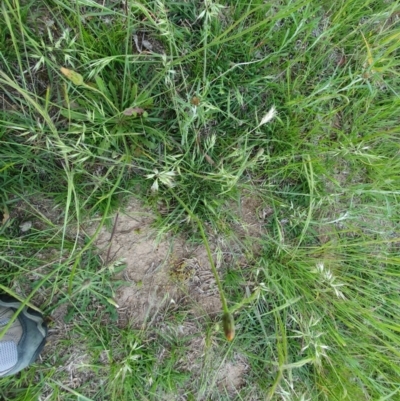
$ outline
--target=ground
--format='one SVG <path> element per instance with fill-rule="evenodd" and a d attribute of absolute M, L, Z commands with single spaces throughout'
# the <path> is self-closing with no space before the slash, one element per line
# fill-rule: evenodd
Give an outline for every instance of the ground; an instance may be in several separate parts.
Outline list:
<path fill-rule="evenodd" d="M 221 311 L 221 305 L 215 282 L 209 264 L 204 246 L 191 246 L 182 238 L 178 237 L 157 241 L 155 232 L 151 230 L 152 217 L 149 211 L 145 212 L 138 202 L 133 201 L 125 211 L 118 213 L 118 217 L 114 223 L 112 233 L 105 229 L 101 231 L 96 242 L 103 256 L 104 263 L 108 263 L 114 260 L 120 260 L 127 265 L 120 278 L 131 284 L 121 287 L 116 296 L 116 301 L 119 306 L 119 316 L 124 320 L 138 327 L 151 323 L 159 311 L 167 305 L 185 297 L 191 300 L 197 300 L 199 308 L 203 309 L 203 313 L 215 314 Z"/>

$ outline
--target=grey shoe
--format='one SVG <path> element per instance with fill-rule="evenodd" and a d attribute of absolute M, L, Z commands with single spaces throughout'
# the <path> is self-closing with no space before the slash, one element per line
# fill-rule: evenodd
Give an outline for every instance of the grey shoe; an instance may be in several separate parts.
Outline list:
<path fill-rule="evenodd" d="M 18 316 L 0 340 L 0 377 L 8 376 L 16 373 L 35 361 L 35 360 L 44 346 L 47 334 L 47 328 L 45 323 L 41 314 L 30 308 L 25 307 Z M 0 295 L 0 333 L 9 322 L 18 308 L 20 307 L 21 303 L 15 299 L 7 295 Z"/>

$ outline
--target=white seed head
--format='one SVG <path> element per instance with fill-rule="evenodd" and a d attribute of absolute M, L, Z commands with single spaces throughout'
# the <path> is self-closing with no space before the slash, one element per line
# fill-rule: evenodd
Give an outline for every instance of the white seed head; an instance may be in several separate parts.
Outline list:
<path fill-rule="evenodd" d="M 260 123 L 259 126 L 261 126 L 271 121 L 277 114 L 277 112 L 275 106 L 272 106 L 270 110 L 265 114 Z"/>

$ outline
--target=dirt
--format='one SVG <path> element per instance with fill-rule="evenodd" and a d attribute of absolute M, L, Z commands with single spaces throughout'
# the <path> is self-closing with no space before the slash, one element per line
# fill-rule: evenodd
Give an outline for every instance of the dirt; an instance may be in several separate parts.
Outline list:
<path fill-rule="evenodd" d="M 217 373 L 217 377 L 218 387 L 221 391 L 226 389 L 228 393 L 233 394 L 239 390 L 245 383 L 244 377 L 249 367 L 244 356 L 236 354 L 234 360 L 230 361 L 224 361 Z"/>
<path fill-rule="evenodd" d="M 115 299 L 118 305 L 119 326 L 143 327 L 149 324 L 171 302 L 179 302 L 190 303 L 192 311 L 196 317 L 207 315 L 214 316 L 222 312 L 220 297 L 204 244 L 194 245 L 182 236 L 165 235 L 161 240 L 157 240 L 157 234 L 152 227 L 155 218 L 151 210 L 144 208 L 139 201 L 132 199 L 126 209 L 114 216 L 108 228 L 102 227 L 95 242 L 105 265 L 121 262 L 126 264 L 126 268 L 114 278 L 125 281 L 125 285 L 118 290 Z M 229 206 L 237 216 L 234 223 L 235 241 L 222 237 L 210 236 L 210 245 L 213 258 L 221 277 L 228 265 L 232 267 L 240 265 L 246 258 L 242 243 L 244 241 L 250 242 L 253 253 L 257 254 L 260 249 L 258 241 L 263 232 L 263 221 L 269 209 L 255 197 L 245 193 L 239 202 Z M 28 202 L 18 202 L 12 213 L 20 225 L 28 223 L 37 230 L 44 230 L 50 224 L 62 226 L 64 217 L 63 210 L 54 206 L 53 202 L 45 198 L 31 197 Z M 93 235 L 99 222 L 95 221 L 85 227 L 86 234 Z M 70 237 L 75 237 L 73 224 L 67 230 Z"/>
<path fill-rule="evenodd" d="M 97 238 L 96 244 L 105 265 L 120 261 L 126 264 L 126 268 L 116 277 L 126 281 L 126 285 L 119 289 L 116 295 L 120 326 L 130 325 L 134 327 L 143 328 L 153 321 L 160 312 L 172 302 L 189 302 L 194 313 L 198 317 L 204 315 L 214 315 L 223 311 L 216 283 L 204 245 L 192 245 L 182 236 L 166 236 L 158 241 L 156 233 L 152 228 L 154 218 L 150 210 L 146 210 L 137 200 L 132 199 L 128 207 L 117 215 L 108 229 L 103 226 Z M 269 209 L 255 197 L 243 196 L 237 211 L 238 217 L 235 229 L 238 240 L 252 240 L 261 236 L 263 231 L 263 220 Z M 221 255 L 226 250 L 232 251 L 232 245 L 216 238 L 210 244 L 213 259 L 219 273 L 223 273 L 225 263 L 217 254 Z M 256 254 L 260 249 L 258 241 L 253 241 L 252 248 Z M 235 249 L 236 254 L 243 252 L 243 249 Z M 93 233 L 96 227 L 90 227 L 89 232 Z"/>
<path fill-rule="evenodd" d="M 265 222 L 273 212 L 273 208 L 266 204 L 259 198 L 253 194 L 244 192 L 241 197 L 239 203 L 233 203 L 228 206 L 236 216 L 236 221 L 234 224 L 234 229 L 237 241 L 236 250 L 239 256 L 240 264 L 246 264 L 251 253 L 254 260 L 262 251 L 261 237 L 265 234 Z M 246 252 L 244 252 L 244 247 L 246 248 Z"/>
<path fill-rule="evenodd" d="M 169 303 L 184 299 L 190 299 L 197 314 L 215 314 L 221 311 L 221 303 L 206 251 L 204 246 L 194 246 L 186 244 L 185 238 L 179 237 L 167 237 L 157 242 L 156 233 L 150 226 L 154 220 L 149 210 L 144 210 L 137 201 L 133 200 L 124 212 L 120 212 L 114 220 L 112 229 L 102 228 L 97 238 L 96 243 L 105 264 L 109 264 L 118 260 L 126 264 L 126 268 L 117 278 L 125 280 L 127 284 L 119 289 L 115 299 L 119 307 L 119 325 L 124 326 L 129 324 L 135 327 L 144 327 L 153 321 L 156 317 Z"/>

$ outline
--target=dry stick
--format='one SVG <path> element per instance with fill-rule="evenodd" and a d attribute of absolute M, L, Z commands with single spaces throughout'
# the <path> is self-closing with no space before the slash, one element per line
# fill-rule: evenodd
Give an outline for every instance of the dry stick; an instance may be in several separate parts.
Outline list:
<path fill-rule="evenodd" d="M 223 309 L 223 325 L 225 336 L 228 341 L 232 341 L 235 335 L 235 331 L 233 315 L 229 311 L 226 300 L 218 273 L 213 260 L 210 247 L 206 236 L 204 230 L 203 226 L 200 220 L 174 192 L 170 190 L 172 194 L 186 211 L 189 215 L 189 216 L 195 220 L 199 228 L 206 249 L 212 272 L 216 281 Z"/>

